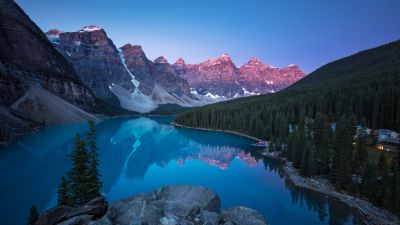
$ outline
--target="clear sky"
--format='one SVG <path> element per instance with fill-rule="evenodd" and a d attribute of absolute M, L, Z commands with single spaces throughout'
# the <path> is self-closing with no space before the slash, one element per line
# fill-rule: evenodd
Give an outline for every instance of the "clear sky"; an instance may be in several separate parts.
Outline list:
<path fill-rule="evenodd" d="M 362 50 L 400 39 L 400 0 L 334 0 L 330 1 L 318 0 L 196 0 L 40 0 L 15 0 L 44 32 L 54 27 L 64 31 L 77 31 L 85 25 L 97 25 L 103 28 L 118 48 L 127 43 L 142 45 L 147 56 L 151 59 L 163 55 L 172 63 L 180 56 L 188 63 L 197 63 L 226 53 L 230 54 L 238 67 L 254 56 L 268 64 L 280 67 L 290 64 L 297 64 L 308 73 L 331 61 Z"/>

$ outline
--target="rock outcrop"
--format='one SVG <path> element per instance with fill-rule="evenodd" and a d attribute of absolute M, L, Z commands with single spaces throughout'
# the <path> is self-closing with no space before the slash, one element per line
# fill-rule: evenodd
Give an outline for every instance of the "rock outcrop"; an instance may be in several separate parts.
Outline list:
<path fill-rule="evenodd" d="M 198 93 L 202 95 L 209 93 L 213 95 L 223 96 L 229 98 L 234 97 L 268 93 L 278 91 L 283 89 L 305 76 L 298 66 L 292 65 L 282 68 L 272 67 L 254 58 L 239 68 L 236 68 L 229 55 L 223 54 L 222 56 L 197 64 L 186 64 L 184 60 L 180 58 L 172 65 L 178 75 L 188 80 L 190 87 Z"/>
<path fill-rule="evenodd" d="M 252 209 L 238 206 L 220 210 L 221 203 L 219 198 L 215 192 L 205 187 L 186 185 L 178 185 L 176 186 L 167 186 L 151 192 L 139 194 L 116 202 L 110 206 L 106 213 L 101 218 L 97 217 L 104 211 L 98 210 L 96 214 L 92 213 L 93 210 L 87 210 L 87 213 L 81 213 L 85 210 L 79 208 L 74 211 L 67 207 L 57 207 L 49 210 L 42 214 L 35 225 L 53 225 L 57 224 L 68 225 L 73 225 L 77 224 L 84 225 L 129 225 L 133 224 L 162 225 L 218 225 L 222 224 L 231 225 L 267 225 L 267 223 L 261 214 Z M 99 208 L 104 209 L 104 207 Z"/>
<path fill-rule="evenodd" d="M 190 89 L 187 81 L 179 76 L 175 74 L 175 71 L 165 58 L 161 56 L 154 60 L 153 62 L 147 58 L 141 46 L 139 45 L 132 45 L 128 44 L 121 47 L 128 69 L 136 76 L 138 80 L 142 85 L 140 86 L 140 90 L 147 95 L 152 95 L 154 92 L 157 86 L 160 87 L 170 94 L 179 98 L 183 96 L 191 97 Z M 157 96 L 151 96 L 155 99 L 157 99 Z"/>
<path fill-rule="evenodd" d="M 114 45 L 111 39 L 108 38 L 106 33 L 102 28 L 92 25 L 75 32 L 62 32 L 56 29 L 51 29 L 46 33 L 49 40 L 53 42 L 54 46 L 73 66 L 84 83 L 99 97 L 109 102 L 115 102 L 115 97 L 118 98 L 120 106 L 126 109 L 143 113 L 153 110 L 159 104 L 175 103 L 184 106 L 191 106 L 191 95 L 189 86 L 187 81 L 174 73 L 175 71 L 164 57 L 160 57 L 153 62 L 147 58 L 141 47 L 142 46 L 126 44 L 118 50 Z"/>
<path fill-rule="evenodd" d="M 0 0 L 0 88 L 0 127 L 6 129 L 7 135 L 0 135 L 0 142 L 10 140 L 21 134 L 31 130 L 39 122 L 43 122 L 37 117 L 30 115 L 30 111 L 21 112 L 17 109 L 12 109 L 9 107 L 26 94 L 31 89 L 32 85 L 36 85 L 57 96 L 62 100 L 89 112 L 94 112 L 96 108 L 95 98 L 91 90 L 86 87 L 81 81 L 73 68 L 63 56 L 58 52 L 54 48 L 45 35 L 14 1 L 10 0 Z M 32 104 L 37 106 L 37 102 L 34 98 L 30 98 Z M 4 136 L 8 139 L 4 141 Z"/>
<path fill-rule="evenodd" d="M 47 37 L 54 43 L 54 46 L 69 61 L 76 71 L 83 83 L 93 91 L 96 96 L 106 99 L 110 99 L 114 96 L 109 89 L 110 84 L 117 84 L 129 91 L 133 91 L 135 87 L 131 80 L 133 79 L 124 66 L 121 57 L 120 53 L 113 43 L 111 39 L 108 38 L 106 32 L 101 28 L 93 25 L 91 26 L 87 26 L 76 32 L 62 32 L 56 29 L 52 29 L 46 32 Z"/>
<path fill-rule="evenodd" d="M 41 214 L 35 224 L 38 225 L 45 225 L 68 224 L 86 224 L 93 220 L 100 218 L 106 213 L 108 208 L 108 204 L 104 197 L 100 196 L 95 198 L 86 204 L 78 208 L 76 208 L 65 206 L 59 206 L 48 210 Z"/>

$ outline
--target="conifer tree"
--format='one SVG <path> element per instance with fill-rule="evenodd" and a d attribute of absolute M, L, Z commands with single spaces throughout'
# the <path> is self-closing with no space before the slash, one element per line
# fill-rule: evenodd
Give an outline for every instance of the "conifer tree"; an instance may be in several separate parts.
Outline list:
<path fill-rule="evenodd" d="M 317 168 L 315 154 L 315 146 L 311 140 L 309 146 L 309 151 L 307 165 L 308 163 L 307 170 L 307 175 L 313 177 L 311 176 L 315 176 L 317 173 Z"/>
<path fill-rule="evenodd" d="M 330 156 L 329 151 L 329 132 L 330 134 L 329 122 L 327 116 L 323 114 L 319 113 L 318 113 L 314 121 L 313 125 L 314 141 L 316 150 L 315 157 L 318 163 L 317 164 L 317 169 L 320 174 L 324 174 L 328 173 L 329 169 L 329 160 Z"/>
<path fill-rule="evenodd" d="M 62 205 L 69 205 L 69 199 L 70 191 L 68 185 L 68 183 L 65 177 L 66 176 L 62 176 L 61 182 L 58 189 L 57 194 L 57 203 L 59 206 Z"/>
<path fill-rule="evenodd" d="M 346 117 L 342 117 L 337 126 L 334 137 L 334 149 L 332 165 L 331 171 L 330 178 L 337 188 L 344 188 L 350 183 L 351 179 L 351 167 L 350 163 L 352 148 L 352 140 L 351 125 Z"/>
<path fill-rule="evenodd" d="M 88 198 L 90 199 L 100 195 L 101 186 L 102 186 L 100 179 L 100 174 L 98 168 L 99 164 L 98 153 L 98 149 L 96 143 L 96 131 L 94 127 L 94 122 L 89 120 L 88 124 L 89 126 L 89 130 L 87 134 L 87 141 L 89 146 L 89 150 L 88 171 L 89 181 L 87 189 L 88 189 Z"/>
<path fill-rule="evenodd" d="M 88 155 L 86 150 L 85 143 L 81 139 L 79 135 L 76 135 L 75 143 L 75 147 L 70 156 L 71 162 L 72 160 L 73 165 L 71 169 L 68 173 L 68 178 L 67 178 L 70 182 L 71 194 L 75 200 L 76 207 L 86 203 L 89 199 L 87 187 L 89 183 L 88 166 Z"/>
<path fill-rule="evenodd" d="M 33 204 L 30 210 L 30 213 L 28 219 L 27 225 L 34 225 L 38 219 L 39 218 L 39 214 L 37 210 L 37 207 L 34 205 Z"/>
<path fill-rule="evenodd" d="M 377 175 L 376 170 L 377 170 L 376 166 L 374 162 L 369 161 L 366 166 L 365 170 L 362 177 L 363 177 L 363 179 L 361 185 L 361 193 L 368 197 L 368 199 L 372 201 L 375 200 L 376 196 L 376 191 L 378 187 L 377 179 Z"/>
<path fill-rule="evenodd" d="M 363 165 L 364 167 L 366 163 L 368 158 L 368 153 L 366 148 L 365 139 L 366 138 L 359 137 L 356 141 L 356 145 L 354 153 L 353 162 L 353 168 L 356 173 L 361 173 L 362 169 Z"/>

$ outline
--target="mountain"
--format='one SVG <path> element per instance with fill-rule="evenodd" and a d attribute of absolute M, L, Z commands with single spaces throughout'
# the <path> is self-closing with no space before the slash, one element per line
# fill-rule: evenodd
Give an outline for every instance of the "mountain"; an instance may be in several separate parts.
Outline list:
<path fill-rule="evenodd" d="M 89 87 L 95 94 L 98 97 L 111 104 L 115 104 L 129 110 L 142 113 L 146 113 L 155 109 L 161 104 L 177 104 L 181 106 L 193 106 L 191 101 L 193 101 L 187 81 L 175 74 L 166 60 L 156 60 L 153 62 L 148 59 L 140 46 L 127 44 L 119 49 L 116 48 L 111 39 L 109 39 L 104 29 L 94 25 L 84 27 L 80 30 L 75 32 L 63 32 L 56 29 L 49 30 L 46 34 L 48 38 L 53 44 L 56 49 L 70 62 L 85 85 Z"/>
<path fill-rule="evenodd" d="M 295 65 L 280 69 L 271 67 L 255 59 L 251 60 L 240 68 L 236 68 L 229 55 L 225 54 L 220 57 L 197 64 L 186 64 L 183 59 L 178 59 L 172 66 L 165 57 L 161 56 L 152 61 L 148 58 L 140 45 L 127 44 L 117 49 L 104 30 L 96 25 L 87 26 L 76 32 L 63 32 L 57 29 L 52 29 L 45 33 L 55 47 L 72 65 L 83 82 L 87 86 L 94 92 L 96 96 L 104 101 L 132 111 L 147 113 L 156 109 L 159 105 L 172 104 L 187 107 L 200 106 L 243 96 L 255 95 L 278 91 L 288 86 L 304 76 L 303 72 Z"/>
<path fill-rule="evenodd" d="M 72 65 L 84 84 L 94 92 L 96 96 L 107 99 L 113 97 L 113 95 L 109 88 L 112 83 L 120 85 L 129 91 L 133 91 L 135 87 L 131 76 L 124 66 L 121 57 L 120 53 L 111 40 L 107 36 L 106 32 L 101 28 L 91 25 L 93 26 L 87 26 L 76 32 L 63 32 L 56 29 L 49 30 L 46 34 L 53 43 L 57 50 L 59 50 L 70 63 Z"/>
<path fill-rule="evenodd" d="M 304 72 L 296 65 L 292 64 L 288 66 L 283 68 L 279 68 L 273 67 L 264 63 L 260 61 L 254 57 L 245 64 L 239 68 L 240 74 L 242 78 L 241 82 L 246 89 L 252 92 L 261 93 L 277 92 L 289 86 L 299 80 L 305 77 Z"/>
<path fill-rule="evenodd" d="M 55 50 L 44 34 L 13 0 L 0 0 L 0 106 L 0 142 L 13 139 L 16 135 L 30 131 L 35 124 L 46 122 L 74 122 L 93 119 L 91 115 L 83 111 L 96 112 L 96 102 L 94 94 L 81 81 L 73 68 L 64 57 Z M 55 112 L 54 106 L 60 106 L 66 112 Z M 58 115 L 64 113 L 65 118 L 60 121 Z"/>
<path fill-rule="evenodd" d="M 262 94 L 279 91 L 289 86 L 296 81 L 306 76 L 297 65 L 290 65 L 284 68 L 278 68 L 272 67 L 254 58 L 239 68 L 237 68 L 228 54 L 223 54 L 222 56 L 197 64 L 186 64 L 183 59 L 179 58 L 173 65 L 177 74 L 188 80 L 193 92 L 198 94 L 205 95 L 209 93 L 215 96 L 223 96 L 227 98 Z"/>
<path fill-rule="evenodd" d="M 336 121 L 344 115 L 350 116 L 357 122 L 374 129 L 385 128 L 398 130 L 400 126 L 400 87 L 400 40 L 391 43 L 350 56 L 330 63 L 318 69 L 289 87 L 277 93 L 238 99 L 190 110 L 179 115 L 175 120 L 183 125 L 240 131 L 264 139 L 270 139 L 272 135 L 284 138 L 288 131 L 288 124 L 296 124 L 302 121 L 306 117 L 314 118 L 317 113 L 326 114 L 331 121 Z"/>

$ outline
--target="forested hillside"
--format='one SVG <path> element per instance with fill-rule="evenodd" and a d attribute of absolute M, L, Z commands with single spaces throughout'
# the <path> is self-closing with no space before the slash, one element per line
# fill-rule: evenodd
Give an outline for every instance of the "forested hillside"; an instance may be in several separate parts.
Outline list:
<path fill-rule="evenodd" d="M 335 185 L 339 189 L 366 197 L 378 205 L 392 210 L 396 212 L 400 212 L 400 159 L 386 156 L 388 154 L 380 154 L 379 159 L 372 154 L 368 155 L 367 146 L 371 140 L 367 137 L 353 140 L 355 125 L 362 125 L 373 129 L 384 128 L 400 131 L 400 40 L 338 60 L 323 66 L 288 88 L 275 94 L 244 98 L 194 109 L 178 115 L 175 122 L 188 126 L 230 130 L 237 131 L 271 141 L 274 149 L 283 150 L 284 155 L 291 160 L 303 176 L 326 175 Z M 331 123 L 337 124 L 336 129 L 331 129 Z M 362 179 L 353 179 L 358 176 Z"/>

